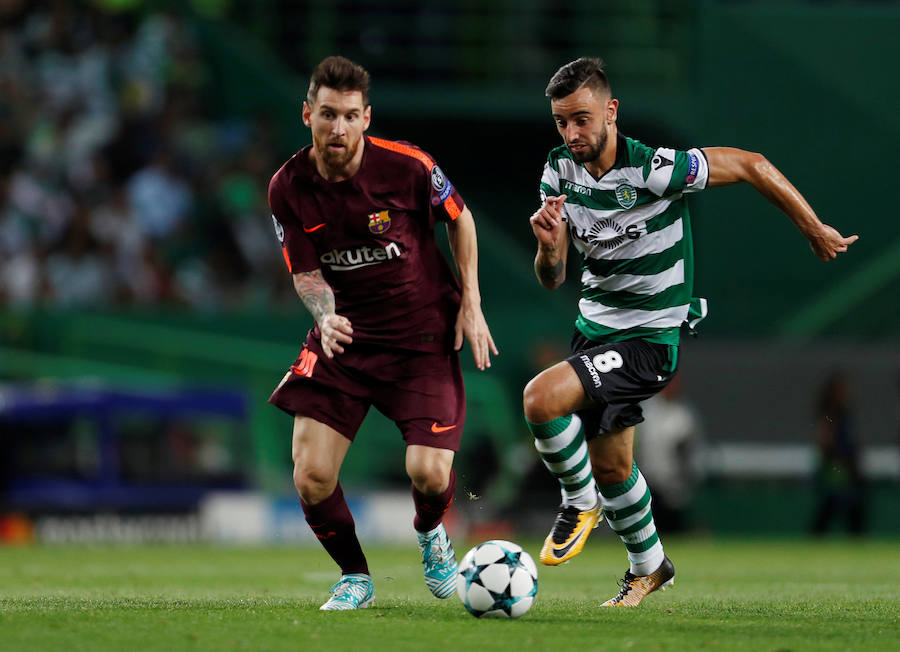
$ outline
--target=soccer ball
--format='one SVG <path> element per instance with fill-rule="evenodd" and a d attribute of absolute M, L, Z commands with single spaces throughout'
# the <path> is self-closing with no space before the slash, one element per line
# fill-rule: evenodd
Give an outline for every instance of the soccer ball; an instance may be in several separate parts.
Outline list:
<path fill-rule="evenodd" d="M 464 606 L 475 617 L 517 618 L 528 612 L 535 600 L 538 586 L 536 565 L 530 555 L 517 544 L 503 540 L 491 540 L 480 544 L 468 551 L 460 563 L 457 578 L 457 593 Z"/>

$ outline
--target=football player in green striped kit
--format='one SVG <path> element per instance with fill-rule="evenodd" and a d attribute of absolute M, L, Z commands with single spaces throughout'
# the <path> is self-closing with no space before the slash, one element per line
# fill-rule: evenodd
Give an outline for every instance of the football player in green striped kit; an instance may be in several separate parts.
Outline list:
<path fill-rule="evenodd" d="M 581 58 L 558 69 L 547 86 L 552 115 L 564 144 L 550 152 L 540 184 L 542 205 L 529 219 L 539 246 L 533 267 L 542 286 L 552 290 L 563 284 L 570 241 L 583 257 L 580 303 L 570 357 L 535 376 L 524 389 L 524 411 L 542 461 L 561 484 L 562 505 L 539 557 L 545 565 L 559 565 L 580 553 L 590 532 L 603 517 L 624 542 L 630 563 L 619 592 L 602 606 L 637 606 L 648 593 L 674 583 L 674 566 L 665 554 L 653 521 L 650 490 L 633 459 L 634 426 L 643 420 L 639 403 L 660 391 L 677 372 L 680 325 L 694 324 L 706 314 L 705 300 L 692 298 L 693 258 L 687 194 L 711 187 L 747 182 L 791 219 L 820 259 L 830 261 L 855 241 L 822 222 L 794 186 L 762 155 L 726 147 L 681 150 L 648 147 L 617 132 L 618 100 L 613 98 L 600 59 Z"/>

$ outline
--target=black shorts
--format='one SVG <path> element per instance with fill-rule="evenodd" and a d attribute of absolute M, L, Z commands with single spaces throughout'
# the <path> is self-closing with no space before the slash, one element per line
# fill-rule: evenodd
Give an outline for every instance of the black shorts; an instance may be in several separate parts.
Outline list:
<path fill-rule="evenodd" d="M 598 344 L 588 339 L 577 330 L 571 341 L 572 356 L 567 360 L 573 367 L 581 382 L 587 396 L 593 401 L 593 405 L 578 412 L 584 424 L 586 439 L 591 439 L 603 433 L 621 430 L 644 421 L 640 403 L 661 391 L 673 378 L 677 370 L 677 347 L 635 339 L 607 344 Z"/>

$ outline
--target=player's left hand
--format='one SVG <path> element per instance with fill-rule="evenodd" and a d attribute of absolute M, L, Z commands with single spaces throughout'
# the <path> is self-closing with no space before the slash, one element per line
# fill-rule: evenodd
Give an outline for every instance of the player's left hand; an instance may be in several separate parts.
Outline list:
<path fill-rule="evenodd" d="M 490 354 L 499 355 L 487 324 L 479 304 L 468 302 L 464 299 L 459 311 L 455 326 L 455 337 L 454 348 L 457 352 L 462 349 L 464 337 L 469 341 L 476 366 L 480 371 L 490 367 Z"/>
<path fill-rule="evenodd" d="M 859 235 L 854 235 L 847 237 L 842 236 L 837 230 L 826 224 L 822 224 L 822 228 L 808 237 L 812 249 L 814 253 L 819 259 L 827 262 L 835 258 L 838 253 L 842 253 L 847 251 L 850 244 L 858 240 Z"/>

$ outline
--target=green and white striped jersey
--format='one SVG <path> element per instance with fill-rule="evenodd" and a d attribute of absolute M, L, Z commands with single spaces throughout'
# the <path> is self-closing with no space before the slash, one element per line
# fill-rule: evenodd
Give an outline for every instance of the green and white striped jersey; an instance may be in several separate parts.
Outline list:
<path fill-rule="evenodd" d="M 685 195 L 706 188 L 708 179 L 708 163 L 700 148 L 683 151 L 666 148 L 653 149 L 633 139 L 618 135 L 617 156 L 614 166 L 599 179 L 595 179 L 582 164 L 575 162 L 565 145 L 551 150 L 543 171 L 540 187 L 542 201 L 548 196 L 567 194 L 564 209 L 572 242 L 583 257 L 579 313 L 575 326 L 590 340 L 604 343 L 639 338 L 663 344 L 678 345 L 680 325 L 687 320 L 692 326 L 706 314 L 706 300 L 692 300 L 693 258 L 689 211 Z"/>

